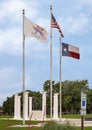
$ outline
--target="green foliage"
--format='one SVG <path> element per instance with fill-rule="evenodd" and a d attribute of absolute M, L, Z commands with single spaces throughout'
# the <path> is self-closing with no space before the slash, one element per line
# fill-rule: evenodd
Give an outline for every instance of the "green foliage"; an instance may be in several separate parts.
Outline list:
<path fill-rule="evenodd" d="M 58 126 L 58 130 L 78 130 L 78 128 L 74 126 L 71 126 L 71 125 L 67 123 L 68 124 L 63 124 Z"/>
<path fill-rule="evenodd" d="M 42 130 L 78 130 L 77 127 L 73 126 L 72 127 L 69 123 L 63 124 L 59 124 L 58 122 L 54 121 L 49 121 L 51 122 L 47 122 L 41 129 Z"/>
<path fill-rule="evenodd" d="M 41 129 L 42 130 L 57 130 L 58 125 L 57 124 L 55 121 L 50 121 L 46 123 Z"/>
<path fill-rule="evenodd" d="M 62 104 L 63 102 L 62 107 L 63 105 L 63 110 L 66 114 L 67 112 L 74 113 L 78 113 L 80 109 L 81 94 L 81 90 L 83 89 L 87 90 L 88 88 L 88 82 L 83 80 L 84 81 L 80 81 L 76 80 L 78 81 L 66 81 L 62 83 L 62 95 L 63 99 Z"/>
<path fill-rule="evenodd" d="M 5 114 L 12 115 L 14 112 L 14 96 L 10 97 L 7 97 L 7 100 L 3 102 L 3 110 Z"/>
<path fill-rule="evenodd" d="M 87 113 L 91 113 L 92 111 L 92 91 L 89 87 L 88 85 L 88 81 L 87 80 L 83 80 L 79 81 L 80 80 L 74 81 L 66 81 L 68 80 L 65 81 L 61 83 L 62 85 L 62 100 L 61 98 L 62 102 L 62 106 L 63 114 L 76 113 L 74 114 L 80 113 L 81 101 L 81 93 L 82 89 L 86 91 L 87 97 Z M 47 103 L 47 114 L 49 114 L 50 102 L 50 82 L 48 79 L 43 85 L 44 91 L 47 91 L 47 98 L 48 102 Z M 59 93 L 60 89 L 60 82 L 56 83 L 53 80 L 52 85 L 52 91 L 53 93 L 51 94 L 58 93 Z M 60 100 L 60 97 L 59 98 Z M 59 104 L 60 106 L 60 103 Z M 59 108 L 60 110 L 60 107 Z"/>

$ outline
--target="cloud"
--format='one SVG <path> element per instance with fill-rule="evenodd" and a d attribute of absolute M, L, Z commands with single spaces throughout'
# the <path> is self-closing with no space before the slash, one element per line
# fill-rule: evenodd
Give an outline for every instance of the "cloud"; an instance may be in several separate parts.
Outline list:
<path fill-rule="evenodd" d="M 8 0 L 3 2 L 2 3 L 0 6 L 1 9 L 0 14 L 0 20 L 4 19 L 5 18 L 10 17 L 12 16 L 11 15 L 16 13 L 18 9 L 22 10 L 21 9 L 26 6 L 25 5 L 22 1 L 16 0 L 17 1 Z M 13 19 L 14 17 L 15 16 L 12 17 Z"/>
<path fill-rule="evenodd" d="M 82 34 L 87 33 L 90 29 L 90 19 L 89 18 L 84 16 L 80 16 L 77 18 L 76 18 L 72 16 L 68 17 L 63 20 L 64 25 L 63 23 L 64 28 L 63 26 L 64 30 L 66 30 L 66 33 L 75 34 L 79 35 Z"/>
<path fill-rule="evenodd" d="M 79 1 L 81 0 L 74 0 L 76 1 L 69 0 L 68 4 L 67 1 L 63 1 L 62 4 L 61 14 L 59 14 L 59 23 L 61 23 L 61 26 L 65 33 L 69 34 L 82 35 L 86 34 L 90 31 L 92 31 L 91 22 L 92 24 L 92 2 L 91 0 L 87 1 L 83 0 Z"/>
<path fill-rule="evenodd" d="M 89 8 L 91 8 L 92 6 L 92 0 L 86 0 L 88 1 L 84 0 L 80 0 L 82 1 L 78 0 L 78 2 L 81 6 L 85 6 Z"/>
<path fill-rule="evenodd" d="M 6 97 L 12 94 L 13 93 L 18 92 L 19 89 L 20 91 L 21 87 L 21 82 L 20 84 L 21 79 L 20 72 L 19 74 L 18 70 L 13 67 L 4 67 L 0 68 L 0 90 L 1 94 L 0 92 L 0 98 L 4 99 L 4 97 Z"/>
<path fill-rule="evenodd" d="M 30 1 L 22 0 L 15 0 L 17 1 L 9 0 L 3 0 L 3 2 L 1 2 L 0 7 L 1 11 L 0 12 L 0 20 L 4 20 L 4 19 L 8 18 L 9 21 L 9 19 L 13 20 L 18 21 L 20 16 L 21 14 L 22 16 L 22 10 L 25 9 L 25 13 L 28 17 L 28 14 L 31 18 L 36 17 L 37 17 L 37 14 L 38 16 L 40 9 L 39 11 L 39 6 L 42 5 L 38 2 L 40 1 L 35 0 L 37 1 L 31 0 L 31 3 Z"/>
<path fill-rule="evenodd" d="M 15 76 L 17 72 L 16 71 L 14 68 L 6 67 L 4 68 L 0 68 L 0 83 L 4 83 L 2 84 L 5 85 L 8 83 L 13 82 L 14 79 L 13 79 Z M 8 85 L 7 84 L 7 86 L 8 86 Z"/>
<path fill-rule="evenodd" d="M 2 53 L 17 54 L 17 55 L 21 54 L 21 50 L 22 40 L 22 34 L 19 27 L 18 29 L 17 27 L 17 30 L 14 26 L 14 28 L 10 28 L 7 30 L 8 29 L 4 30 L 1 30 L 0 33 L 0 42 L 1 40 L 0 45 L 0 52 Z"/>

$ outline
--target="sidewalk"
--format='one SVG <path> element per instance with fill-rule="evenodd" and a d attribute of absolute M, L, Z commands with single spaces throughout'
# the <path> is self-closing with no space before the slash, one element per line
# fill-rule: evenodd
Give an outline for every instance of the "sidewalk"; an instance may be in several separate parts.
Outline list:
<path fill-rule="evenodd" d="M 61 122 L 62 123 L 67 123 L 67 122 L 71 124 L 71 125 L 80 126 L 81 126 L 81 119 L 75 119 L 71 118 L 73 119 L 67 118 L 68 119 L 64 118 L 66 119 L 63 118 Z M 84 119 L 84 126 L 92 126 L 92 121 L 85 121 Z"/>

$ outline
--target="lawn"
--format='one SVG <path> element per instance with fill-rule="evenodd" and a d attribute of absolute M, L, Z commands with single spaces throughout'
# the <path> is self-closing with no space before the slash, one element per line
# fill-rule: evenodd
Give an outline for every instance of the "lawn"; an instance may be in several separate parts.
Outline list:
<path fill-rule="evenodd" d="M 79 114 L 66 114 L 61 116 L 63 117 L 61 118 L 81 118 L 81 115 Z M 83 117 L 87 118 L 92 118 L 92 114 L 88 114 Z"/>
<path fill-rule="evenodd" d="M 26 123 L 27 127 L 25 128 L 26 127 L 22 128 L 21 127 L 19 128 L 16 127 L 16 128 L 10 126 L 17 125 L 22 125 L 24 123 L 21 121 L 10 120 L 8 119 L 6 120 L 0 119 L 0 130 L 40 130 L 40 129 L 35 127 L 33 128 L 30 127 L 29 129 L 29 124 L 37 124 L 39 122 L 33 121 L 29 122 L 28 120 Z"/>
<path fill-rule="evenodd" d="M 10 116 L 0 116 L 0 130 L 41 130 L 41 128 L 37 127 L 29 127 L 30 123 L 31 124 L 43 123 L 40 121 L 26 121 L 26 125 L 28 125 L 28 127 L 21 128 L 17 127 L 19 128 L 15 127 L 17 128 L 11 127 L 9 126 L 16 125 L 20 125 L 24 123 L 22 121 L 18 121 L 12 120 L 12 117 Z M 61 117 L 66 118 L 79 118 L 82 116 L 78 115 L 74 115 L 70 114 L 71 115 L 64 115 Z M 92 127 L 85 127 L 85 130 L 92 130 Z M 92 116 L 92 115 L 86 115 L 85 118 L 91 118 Z M 78 127 L 78 130 L 81 130 L 81 127 Z M 3 119 L 3 118 L 7 118 L 8 119 Z"/>

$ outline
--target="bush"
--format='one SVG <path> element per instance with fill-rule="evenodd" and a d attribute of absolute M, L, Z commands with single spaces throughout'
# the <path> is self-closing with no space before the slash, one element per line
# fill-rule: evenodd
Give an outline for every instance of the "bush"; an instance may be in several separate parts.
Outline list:
<path fill-rule="evenodd" d="M 73 126 L 72 127 L 69 123 L 63 124 L 59 124 L 58 122 L 54 121 L 51 121 L 47 122 L 42 128 L 41 126 L 41 130 L 77 130 L 77 127 Z"/>
<path fill-rule="evenodd" d="M 77 127 L 73 126 L 72 126 L 68 123 L 64 124 L 60 125 L 62 124 L 59 125 L 57 130 L 77 130 Z"/>
<path fill-rule="evenodd" d="M 57 126 L 57 122 L 53 121 L 50 121 L 48 122 L 43 126 L 41 130 L 57 130 L 58 124 Z"/>

